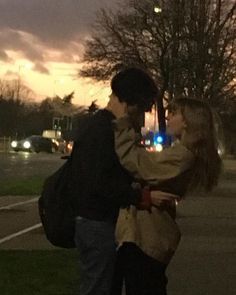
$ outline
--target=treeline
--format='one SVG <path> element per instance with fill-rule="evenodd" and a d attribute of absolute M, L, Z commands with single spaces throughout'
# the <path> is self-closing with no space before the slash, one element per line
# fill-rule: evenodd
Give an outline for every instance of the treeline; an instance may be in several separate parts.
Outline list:
<path fill-rule="evenodd" d="M 85 108 L 76 106 L 77 105 L 72 104 L 71 100 L 73 96 L 73 92 L 63 98 L 58 97 L 51 98 L 47 98 L 40 102 L 39 103 L 26 101 L 22 99 L 13 97 L 7 98 L 0 96 L 0 137 L 5 136 L 9 136 L 15 138 L 20 138 L 35 134 L 42 134 L 42 131 L 46 129 L 52 129 L 53 127 L 54 118 L 69 118 L 71 119 L 86 112 Z"/>

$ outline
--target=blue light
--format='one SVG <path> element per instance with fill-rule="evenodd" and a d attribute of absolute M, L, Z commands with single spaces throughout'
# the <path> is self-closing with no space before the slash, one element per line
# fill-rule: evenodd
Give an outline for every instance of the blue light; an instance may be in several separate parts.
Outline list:
<path fill-rule="evenodd" d="M 157 136 L 155 141 L 158 143 L 163 143 L 163 137 L 159 135 Z"/>

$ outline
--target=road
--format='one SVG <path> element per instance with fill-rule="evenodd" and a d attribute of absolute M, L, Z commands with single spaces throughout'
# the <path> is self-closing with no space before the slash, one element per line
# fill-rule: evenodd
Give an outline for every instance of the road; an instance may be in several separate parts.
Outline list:
<path fill-rule="evenodd" d="M 236 160 L 229 159 L 224 161 L 225 171 L 217 189 L 212 193 L 205 196 L 197 196 L 189 197 L 178 206 L 177 210 L 178 216 L 177 221 L 180 226 L 182 234 L 182 240 L 174 257 L 167 270 L 169 279 L 168 290 L 170 295 L 231 295 L 236 294 L 236 197 Z"/>
<path fill-rule="evenodd" d="M 30 228 L 40 223 L 38 214 L 37 201 L 38 196 L 7 196 L 5 197 L 0 197 L 0 249 L 44 249 L 51 248 L 51 246 L 44 237 L 43 232 L 41 228 L 36 229 L 23 234 L 21 232 Z M 53 172 L 65 162 L 61 158 L 62 154 L 57 153 L 53 154 L 43 153 L 35 154 L 37 153 L 18 152 L 20 153 L 11 152 L 13 153 L 0 153 L 0 182 L 9 179 L 21 179 L 34 176 L 41 176 L 45 177 Z M 6 208 L 6 206 L 15 204 L 19 204 L 12 207 Z M 34 199 L 34 202 L 28 203 L 28 199 Z M 15 235 L 21 233 L 21 234 L 15 237 Z M 12 238 L 8 240 L 9 236 Z"/>
<path fill-rule="evenodd" d="M 201 195 L 189 196 L 177 206 L 177 221 L 180 226 L 182 233 L 182 239 L 179 247 L 167 270 L 169 281 L 168 287 L 169 295 L 231 295 L 235 294 L 236 286 L 235 274 L 236 274 L 236 170 L 236 159 L 228 159 L 224 161 L 225 167 L 225 173 L 221 180 L 218 188 L 212 193 L 205 196 Z M 40 223 L 37 211 L 37 196 L 32 196 L 35 200 L 29 203 L 29 197 L 13 197 L 9 196 L 0 198 L 0 249 L 57 249 L 48 243 L 43 233 L 42 228 L 37 228 L 25 233 L 21 230 L 29 229 L 34 226 Z M 53 155 L 47 168 L 52 170 L 61 163 L 57 155 Z M 36 155 L 29 160 L 30 167 L 35 163 L 42 163 L 42 159 Z M 21 234 L 1 243 L 3 239 L 20 232 Z M 3 208 L 10 204 L 20 203 L 22 203 L 9 208 Z M 43 156 L 44 161 L 48 155 Z"/>
<path fill-rule="evenodd" d="M 37 153 L 17 152 L 12 152 L 10 153 L 0 153 L 0 181 L 4 181 L 5 179 L 12 178 L 16 178 L 20 177 L 22 178 L 30 176 L 47 176 L 55 170 L 61 165 L 63 164 L 63 160 L 61 158 L 62 154 L 56 153 L 55 154 L 41 153 L 35 154 Z"/>

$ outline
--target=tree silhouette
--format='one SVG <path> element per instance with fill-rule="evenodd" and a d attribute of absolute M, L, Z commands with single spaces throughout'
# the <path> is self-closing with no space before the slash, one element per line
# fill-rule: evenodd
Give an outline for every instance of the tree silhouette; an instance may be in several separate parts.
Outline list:
<path fill-rule="evenodd" d="M 96 112 L 99 108 L 97 104 L 96 103 L 97 100 L 93 100 L 90 106 L 88 107 L 87 112 L 90 114 L 92 114 Z"/>
<path fill-rule="evenodd" d="M 65 95 L 62 99 L 64 104 L 70 104 L 71 105 L 72 104 L 72 100 L 74 97 L 74 91 L 70 93 L 71 94 Z"/>
<path fill-rule="evenodd" d="M 235 44 L 236 26 L 236 19 L 235 15 L 236 7 L 235 1 L 223 0 L 164 0 L 160 1 L 152 0 L 126 0 L 119 10 L 114 12 L 104 9 L 99 11 L 92 36 L 87 42 L 84 58 L 85 66 L 80 73 L 87 77 L 92 77 L 98 80 L 108 79 L 119 70 L 125 67 L 136 65 L 150 72 L 155 79 L 160 90 L 158 101 L 159 126 L 161 131 L 165 131 L 165 117 L 163 105 L 163 100 L 170 100 L 179 96 L 189 97 L 208 101 L 213 107 L 220 111 L 224 108 L 228 108 L 228 102 L 235 97 L 236 85 L 234 81 L 236 70 L 236 48 Z M 154 9 L 159 2 L 159 10 Z"/>

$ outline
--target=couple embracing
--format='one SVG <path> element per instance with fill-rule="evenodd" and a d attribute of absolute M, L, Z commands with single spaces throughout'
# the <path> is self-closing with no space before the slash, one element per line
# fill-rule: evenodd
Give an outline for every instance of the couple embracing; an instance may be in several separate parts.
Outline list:
<path fill-rule="evenodd" d="M 111 81 L 111 93 L 107 107 L 82 121 L 75 140 L 73 155 L 73 184 L 75 200 L 74 205 L 76 212 L 76 225 L 75 240 L 79 253 L 80 281 L 80 295 L 121 295 L 123 282 L 125 286 L 127 295 L 165 295 L 167 280 L 165 273 L 166 268 L 177 248 L 181 236 L 178 226 L 175 221 L 175 202 L 183 197 L 187 191 L 203 188 L 207 191 L 211 190 L 217 183 L 220 171 L 221 163 L 217 150 L 217 143 L 212 112 L 210 108 L 202 101 L 184 98 L 176 99 L 168 105 L 167 131 L 175 140 L 174 144 L 159 153 L 151 153 L 139 144 L 135 119 L 145 112 L 150 111 L 158 94 L 158 90 L 152 78 L 143 70 L 136 68 L 128 68 L 115 75 Z"/>

